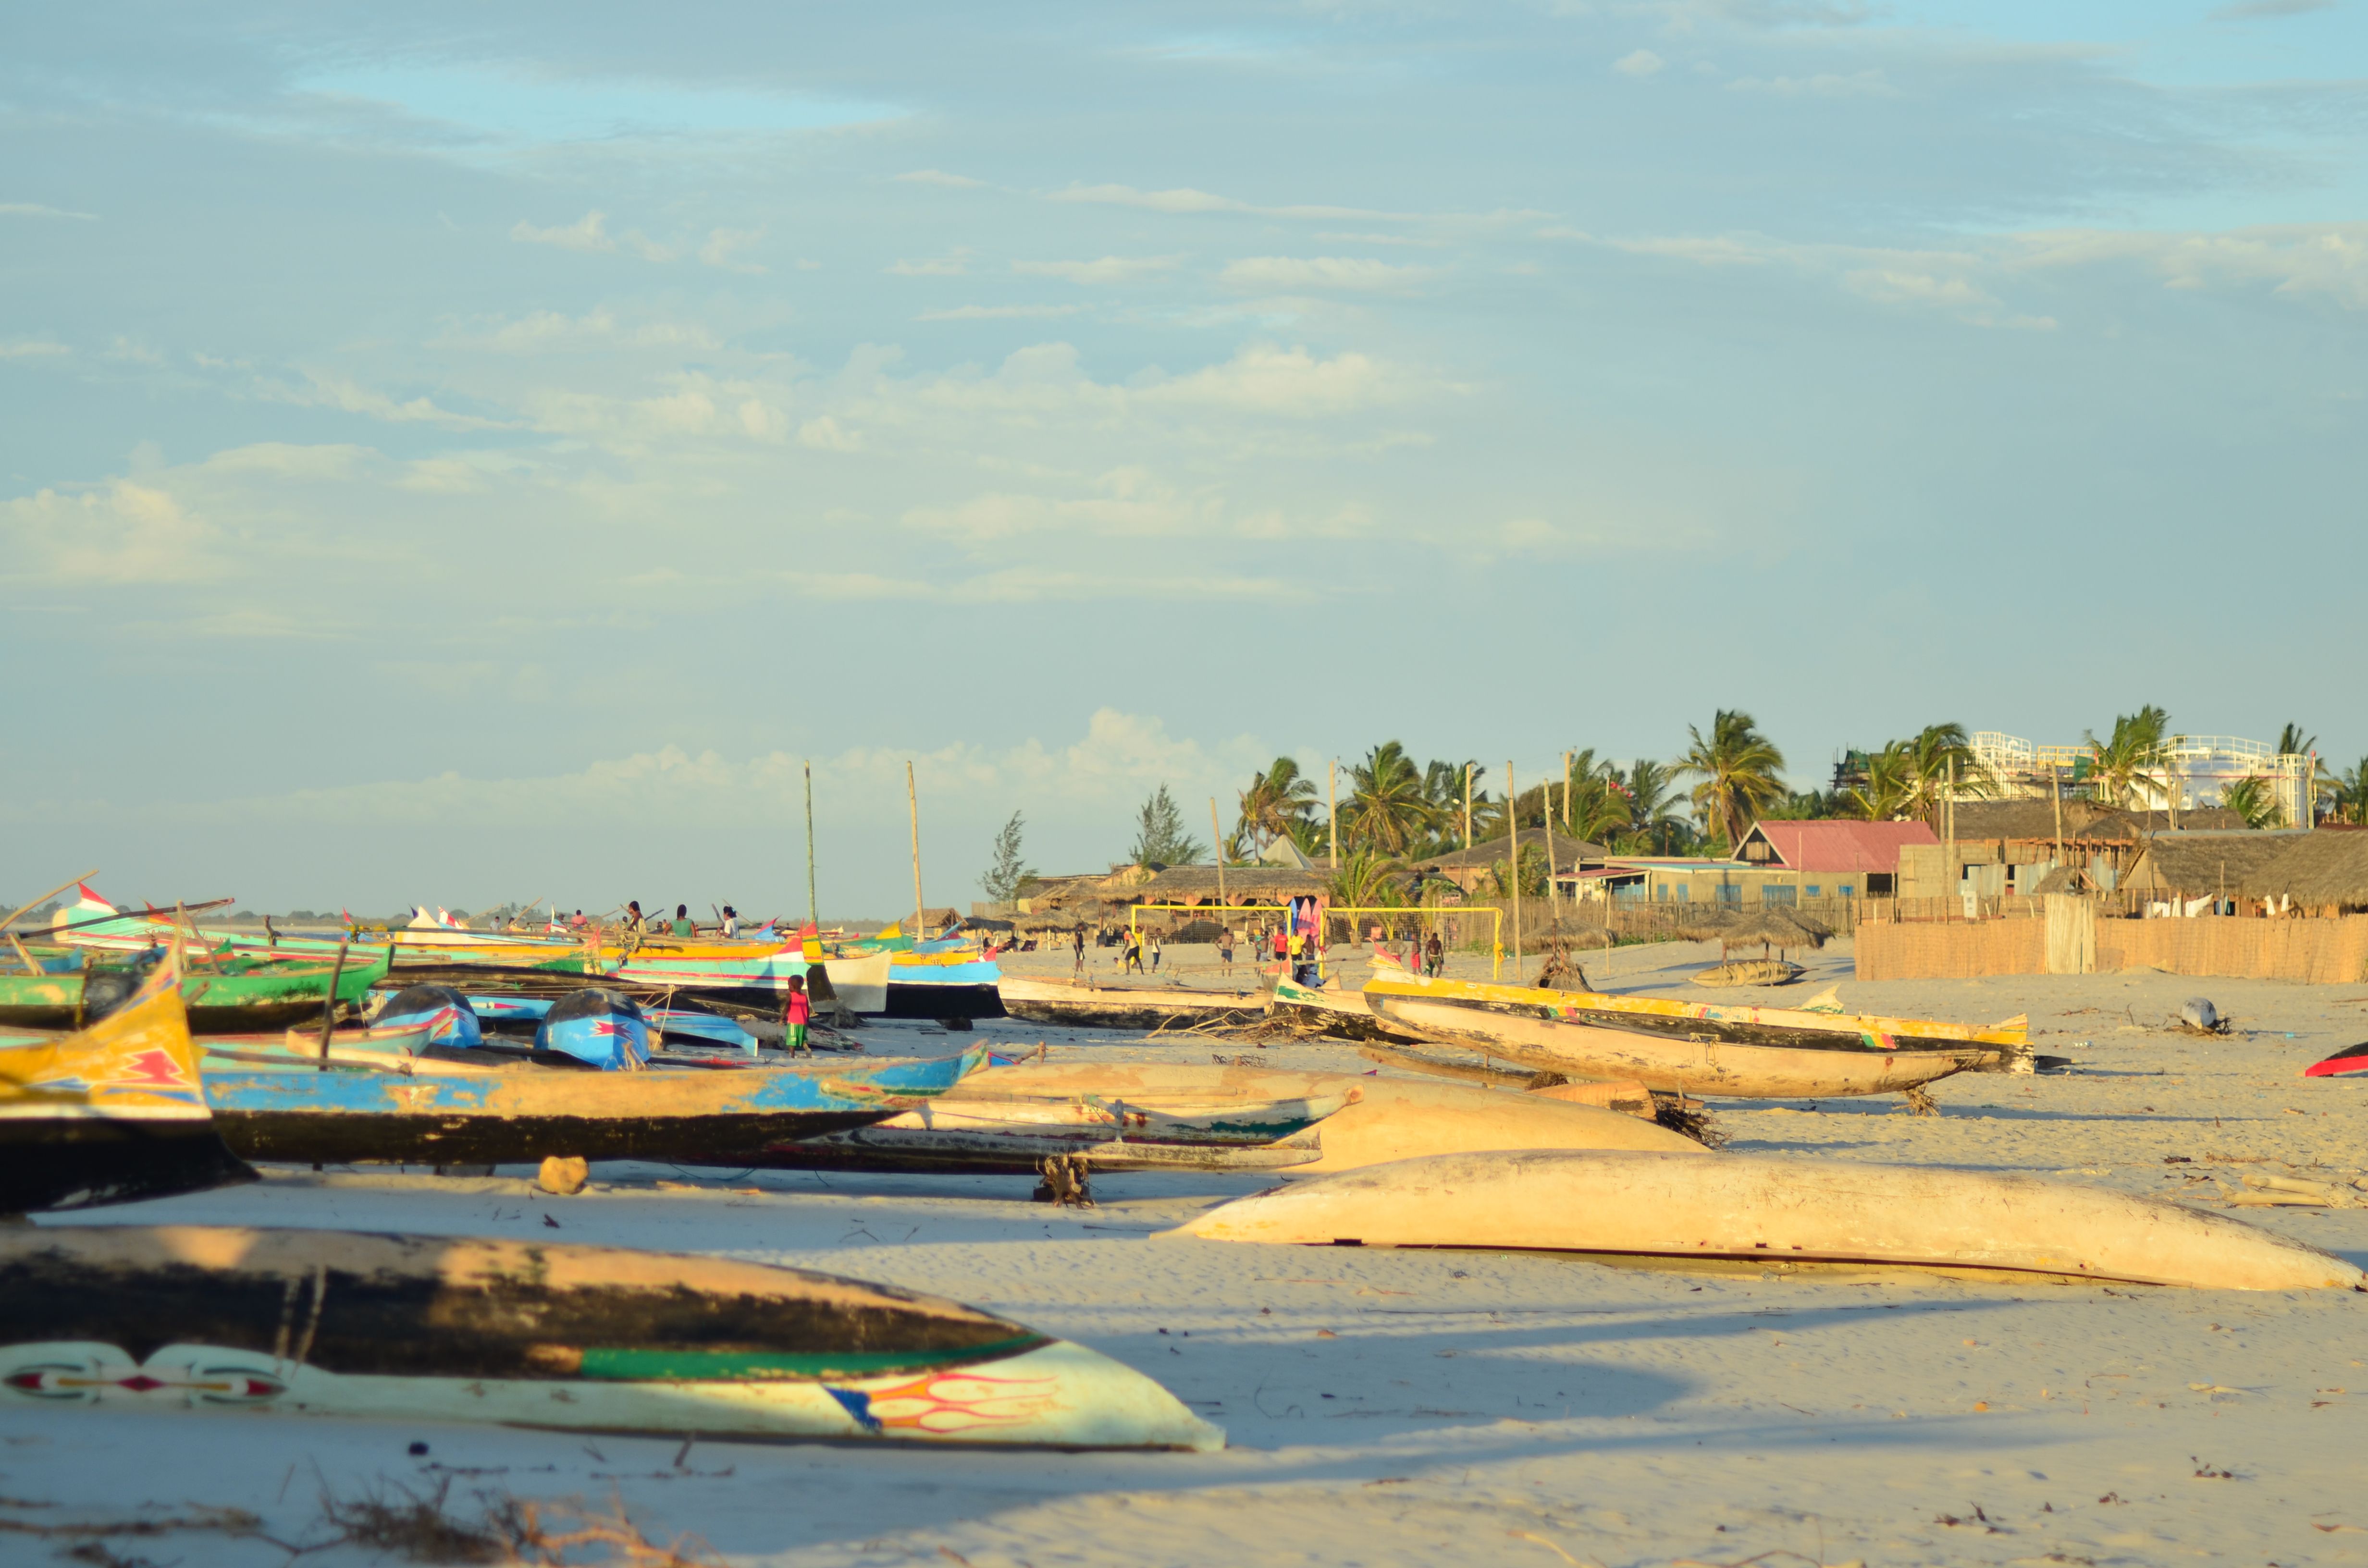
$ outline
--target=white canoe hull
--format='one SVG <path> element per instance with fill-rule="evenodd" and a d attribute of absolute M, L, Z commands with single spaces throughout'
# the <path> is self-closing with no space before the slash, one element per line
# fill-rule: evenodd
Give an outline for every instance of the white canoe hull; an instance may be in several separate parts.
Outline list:
<path fill-rule="evenodd" d="M 1367 992 L 1365 997 L 1377 1015 L 1434 1040 L 1457 1041 L 1520 1065 L 1588 1078 L 1636 1080 L 1652 1089 L 1694 1095 L 1754 1098 L 1826 1098 L 1896 1093 L 1964 1071 L 1981 1053 L 1960 1050 L 1846 1051 L 1685 1040 L 1534 1017 L 1453 1003 Z"/>
<path fill-rule="evenodd" d="M 1830 1263 L 1986 1270 L 2108 1281 L 2239 1290 L 2368 1289 L 2368 1275 L 2342 1259 L 2239 1221 L 2156 1199 L 2030 1176 L 1773 1156 L 1677 1157 L 1640 1153 L 1537 1152 L 1451 1155 L 1375 1166 L 1227 1203 L 1167 1235 L 1243 1242 L 1544 1250 L 1646 1258 L 1739 1260 L 1762 1265 Z"/>

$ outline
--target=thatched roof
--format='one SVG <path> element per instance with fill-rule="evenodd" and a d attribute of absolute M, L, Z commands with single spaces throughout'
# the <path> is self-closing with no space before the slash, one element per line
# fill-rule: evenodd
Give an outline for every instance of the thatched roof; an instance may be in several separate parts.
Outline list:
<path fill-rule="evenodd" d="M 1330 883 L 1324 874 L 1272 867 L 1228 865 L 1223 876 L 1227 900 L 1236 903 L 1249 897 L 1262 903 L 1280 903 L 1292 896 L 1326 893 Z M 1166 868 L 1128 892 L 1128 901 L 1152 903 L 1213 902 L 1218 894 L 1218 870 L 1212 866 L 1181 866 Z"/>
<path fill-rule="evenodd" d="M 2113 812 L 2100 815 L 2075 835 L 2085 840 L 2133 841 L 2143 836 L 2175 832 L 2246 832 L 2249 826 L 2237 812 L 2216 807 L 2180 811 L 2175 828 L 2169 812 L 2163 811 Z"/>
<path fill-rule="evenodd" d="M 1535 849 L 1545 849 L 1550 837 L 1553 869 L 1558 871 L 1570 869 L 1582 860 L 1601 860 L 1609 852 L 1606 846 L 1540 828 L 1524 827 L 1520 834 L 1520 844 L 1524 856 Z M 1499 837 L 1478 842 L 1468 848 L 1439 855 L 1409 858 L 1409 867 L 1423 870 L 1486 869 L 1509 858 L 1508 839 Z"/>
<path fill-rule="evenodd" d="M 2288 842 L 2287 850 L 2261 868 L 2256 879 L 2259 890 L 2246 890 L 2252 896 L 2290 898 L 2294 903 L 2313 908 L 2331 906 L 2368 908 L 2368 833 L 2323 830 L 2277 835 Z"/>
<path fill-rule="evenodd" d="M 2193 899 L 2223 891 L 2239 897 L 2276 897 L 2263 878 L 2267 869 L 2280 861 L 2309 835 L 2285 832 L 2200 832 L 2163 835 L 2154 839 L 2146 857 L 2132 872 L 2130 886 L 2170 890 Z"/>

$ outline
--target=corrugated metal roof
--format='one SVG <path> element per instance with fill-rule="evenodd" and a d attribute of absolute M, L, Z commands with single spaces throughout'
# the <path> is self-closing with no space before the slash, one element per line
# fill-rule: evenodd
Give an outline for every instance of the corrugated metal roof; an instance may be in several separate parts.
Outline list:
<path fill-rule="evenodd" d="M 1751 831 L 1768 841 L 1786 869 L 1807 872 L 1834 873 L 1860 872 L 1896 873 L 1903 846 L 1937 845 L 1940 841 L 1930 826 L 1920 822 L 1869 822 L 1848 820 L 1762 820 Z"/>

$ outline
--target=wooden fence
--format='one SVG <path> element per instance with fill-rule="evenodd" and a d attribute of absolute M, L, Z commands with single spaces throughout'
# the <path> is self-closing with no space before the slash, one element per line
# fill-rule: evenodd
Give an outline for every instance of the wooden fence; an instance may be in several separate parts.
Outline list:
<path fill-rule="evenodd" d="M 2272 919 L 2226 916 L 2157 919 L 2079 916 L 2080 899 L 2065 899 L 2066 910 L 2050 909 L 2046 917 L 1964 922 L 1870 922 L 1860 926 L 1855 944 L 1856 974 L 1861 980 L 1964 978 L 2058 972 L 2110 972 L 2148 969 L 2183 975 L 2351 984 L 2368 979 L 2368 915 Z"/>

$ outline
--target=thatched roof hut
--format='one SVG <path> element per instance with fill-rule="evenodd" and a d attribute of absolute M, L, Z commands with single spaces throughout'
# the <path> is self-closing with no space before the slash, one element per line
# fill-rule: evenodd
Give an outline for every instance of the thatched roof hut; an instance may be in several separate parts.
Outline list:
<path fill-rule="evenodd" d="M 2260 870 L 2257 879 L 2260 897 L 2274 897 L 2316 913 L 2330 914 L 2368 910 L 2368 833 L 2323 829 L 2291 835 L 2289 848 Z"/>
<path fill-rule="evenodd" d="M 1227 866 L 1224 871 L 1224 902 L 1235 906 L 1247 903 L 1277 906 L 1293 896 L 1322 895 L 1330 885 L 1325 874 L 1269 866 Z M 1214 866 L 1179 866 L 1165 868 L 1127 892 L 1127 902 L 1152 903 L 1217 903 L 1219 888 L 1219 873 Z"/>
<path fill-rule="evenodd" d="M 2220 894 L 2241 898 L 2276 897 L 2262 881 L 2262 873 L 2309 835 L 2298 832 L 2201 831 L 2155 836 L 2123 884 L 2135 891 L 2174 893 L 2190 899 Z"/>

